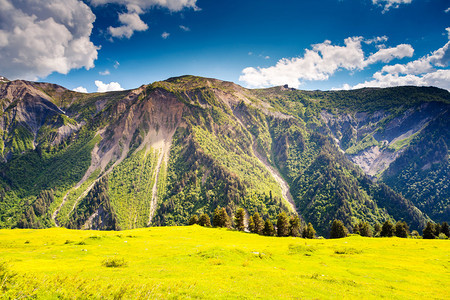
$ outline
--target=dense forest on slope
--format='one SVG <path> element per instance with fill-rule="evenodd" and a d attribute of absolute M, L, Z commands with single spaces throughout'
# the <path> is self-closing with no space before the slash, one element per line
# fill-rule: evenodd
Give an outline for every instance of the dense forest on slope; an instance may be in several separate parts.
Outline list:
<path fill-rule="evenodd" d="M 447 91 L 434 88 L 405 87 L 332 92 L 302 91 L 281 87 L 259 90 L 248 90 L 229 82 L 192 76 L 183 76 L 121 92 L 84 94 L 73 92 L 52 84 L 15 81 L 0 84 L 1 126 L 0 227 L 50 227 L 56 225 L 74 228 L 125 229 L 156 225 L 186 225 L 192 215 L 205 213 L 211 216 L 216 207 L 224 207 L 231 217 L 240 208 L 244 208 L 247 216 L 256 212 L 273 222 L 281 211 L 299 215 L 304 223 L 311 222 L 320 235 L 325 235 L 333 219 L 341 219 L 350 232 L 355 224 L 366 221 L 373 225 L 388 220 L 404 220 L 414 229 L 421 229 L 427 221 L 449 221 L 449 143 L 450 97 Z"/>

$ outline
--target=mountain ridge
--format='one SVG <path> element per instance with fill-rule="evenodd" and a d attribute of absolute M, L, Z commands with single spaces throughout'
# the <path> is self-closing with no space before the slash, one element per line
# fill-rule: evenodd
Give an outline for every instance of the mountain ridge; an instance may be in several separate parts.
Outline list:
<path fill-rule="evenodd" d="M 54 220 L 63 226 L 103 229 L 185 224 L 192 213 L 211 213 L 218 206 L 225 206 L 230 216 L 241 205 L 250 213 L 256 211 L 273 220 L 282 210 L 294 213 L 287 195 L 291 194 L 299 215 L 312 224 L 325 236 L 332 218 L 341 218 L 349 229 L 359 220 L 367 220 L 373 224 L 386 220 L 408 220 L 414 228 L 421 228 L 429 219 L 416 205 L 429 212 L 422 198 L 409 196 L 414 203 L 392 190 L 409 194 L 387 179 L 400 173 L 394 162 L 429 131 L 428 124 L 435 124 L 435 131 L 447 127 L 450 101 L 449 92 L 435 88 L 406 87 L 336 92 L 303 91 L 277 87 L 266 89 L 249 90 L 230 82 L 187 75 L 142 86 L 136 89 L 117 92 L 81 94 L 52 84 L 16 81 L 0 84 L 2 104 L 2 164 L 0 220 L 5 227 L 16 226 L 23 220 L 36 227 L 54 226 Z M 412 168 L 427 180 L 426 171 L 439 165 L 442 183 L 431 207 L 441 207 L 433 213 L 435 220 L 447 220 L 449 203 L 438 195 L 449 191 L 444 171 L 448 166 L 448 135 L 443 133 L 439 154 L 427 169 Z M 432 109 L 419 129 L 393 142 L 391 147 L 378 137 L 391 133 L 389 124 L 404 121 L 406 116 L 425 110 L 424 106 L 440 106 L 439 113 Z M 360 153 L 374 151 L 375 147 L 380 151 L 397 155 L 385 169 L 375 174 L 363 173 L 364 165 L 350 162 L 352 154 L 345 151 Z M 27 97 L 54 113 L 40 119 L 43 110 L 35 109 L 24 110 L 34 112 L 33 122 L 19 116 Z M 45 174 L 53 174 L 56 165 L 65 165 L 70 175 L 60 171 L 60 179 L 56 180 L 37 176 L 30 179 L 22 174 L 39 170 Z M 50 190 L 55 199 L 43 209 L 45 213 L 38 216 L 36 203 L 40 192 Z M 356 113 L 377 122 L 370 122 L 370 128 L 356 125 L 353 117 Z M 26 88 L 14 95 L 8 87 L 16 85 Z M 58 107 L 52 110 L 46 100 Z M 424 151 L 434 147 L 431 143 Z M 376 180 L 365 179 L 369 175 Z"/>

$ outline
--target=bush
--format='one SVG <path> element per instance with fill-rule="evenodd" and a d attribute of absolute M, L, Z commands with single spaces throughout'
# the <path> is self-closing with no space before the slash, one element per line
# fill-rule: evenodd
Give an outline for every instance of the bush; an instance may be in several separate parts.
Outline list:
<path fill-rule="evenodd" d="M 124 258 L 112 257 L 113 258 L 108 258 L 102 261 L 102 265 L 106 267 L 115 268 L 122 267 L 126 267 L 128 263 L 126 262 Z"/>
<path fill-rule="evenodd" d="M 448 239 L 448 238 L 444 233 L 440 233 L 438 237 L 440 239 Z"/>

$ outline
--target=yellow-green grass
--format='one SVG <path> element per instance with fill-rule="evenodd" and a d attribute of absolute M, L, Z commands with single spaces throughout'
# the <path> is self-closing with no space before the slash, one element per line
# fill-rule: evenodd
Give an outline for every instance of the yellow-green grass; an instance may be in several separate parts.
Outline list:
<path fill-rule="evenodd" d="M 158 227 L 116 232 L 80 231 L 56 228 L 41 230 L 0 230 L 0 292 L 3 298 L 17 298 L 33 296 L 46 299 L 68 298 L 72 299 L 101 298 L 165 299 L 176 298 L 257 298 L 338 299 L 345 298 L 376 299 L 450 299 L 450 241 L 389 238 L 367 238 L 356 236 L 334 240 L 267 237 L 221 229 L 188 226 L 184 227 Z"/>

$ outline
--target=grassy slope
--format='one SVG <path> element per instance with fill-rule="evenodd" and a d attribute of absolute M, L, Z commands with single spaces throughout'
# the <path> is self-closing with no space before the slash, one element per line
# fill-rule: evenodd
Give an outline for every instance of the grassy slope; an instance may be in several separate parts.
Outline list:
<path fill-rule="evenodd" d="M 382 297 L 408 299 L 449 299 L 450 293 L 447 288 L 450 240 L 421 240 L 390 238 L 364 238 L 357 236 L 336 240 L 308 240 L 297 238 L 284 238 L 266 237 L 220 229 L 213 229 L 192 226 L 188 227 L 164 227 L 117 232 L 74 231 L 65 229 L 27 230 L 0 230 L 0 291 L 6 299 L 35 295 L 39 298 L 122 298 L 255 298 L 352 298 L 377 299 Z M 127 266 L 118 268 L 109 268 L 101 265 L 103 260 L 116 257 L 125 259 Z"/>

